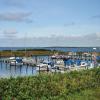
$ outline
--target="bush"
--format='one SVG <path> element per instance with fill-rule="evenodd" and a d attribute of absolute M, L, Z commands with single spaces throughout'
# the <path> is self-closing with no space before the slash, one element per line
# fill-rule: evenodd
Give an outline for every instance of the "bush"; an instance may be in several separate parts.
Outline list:
<path fill-rule="evenodd" d="M 100 68 L 94 68 L 96 69 L 82 71 L 78 72 L 76 71 L 68 73 L 63 74 L 59 73 L 51 74 L 43 74 L 43 73 L 39 75 L 35 76 L 27 77 L 21 77 L 6 79 L 1 78 L 0 81 L 0 97 L 4 98 L 2 99 L 5 100 L 11 100 L 11 97 L 14 100 L 49 100 L 66 100 L 64 99 L 68 97 L 67 96 L 83 90 L 92 88 L 96 88 L 100 87 Z"/>

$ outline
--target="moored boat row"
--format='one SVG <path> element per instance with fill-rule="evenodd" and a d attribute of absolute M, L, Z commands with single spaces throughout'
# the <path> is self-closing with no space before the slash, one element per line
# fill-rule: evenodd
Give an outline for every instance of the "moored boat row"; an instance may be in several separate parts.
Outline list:
<path fill-rule="evenodd" d="M 42 60 L 44 59 L 40 60 L 42 59 L 36 59 L 35 57 L 35 59 L 32 57 L 16 57 L 2 58 L 0 61 L 4 61 L 6 63 L 10 64 L 10 66 L 21 66 L 26 64 L 27 65 L 33 66 L 37 68 L 35 69 L 38 71 L 49 71 L 53 72 L 57 71 L 56 72 L 68 70 L 74 70 L 85 69 L 94 68 L 95 66 L 99 66 L 99 65 L 96 61 L 96 60 L 89 56 L 91 58 L 85 59 L 87 58 L 83 59 L 82 57 L 75 58 L 75 55 L 74 57 L 67 55 L 69 56 L 63 55 L 53 55 L 52 57 L 51 55 L 49 59 Z"/>

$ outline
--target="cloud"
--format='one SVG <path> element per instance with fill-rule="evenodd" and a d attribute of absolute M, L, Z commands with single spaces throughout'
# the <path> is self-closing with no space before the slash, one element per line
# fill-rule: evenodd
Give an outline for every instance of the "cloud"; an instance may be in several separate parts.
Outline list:
<path fill-rule="evenodd" d="M 90 17 L 93 19 L 100 19 L 100 15 L 96 15 L 94 16 Z"/>
<path fill-rule="evenodd" d="M 3 0 L 5 2 L 3 3 L 10 6 L 19 7 L 23 7 L 25 2 L 28 0 Z"/>
<path fill-rule="evenodd" d="M 100 32 L 97 32 L 96 34 L 99 39 L 100 37 Z"/>
<path fill-rule="evenodd" d="M 7 29 L 9 30 L 4 30 L 3 33 L 5 38 L 9 38 L 10 39 L 14 37 L 16 37 L 16 36 L 18 32 L 17 33 L 16 29 Z"/>
<path fill-rule="evenodd" d="M 88 34 L 84 36 L 86 38 L 84 39 L 95 41 L 93 40 L 98 40 L 99 39 L 100 41 L 100 33 L 90 33 L 92 34 Z"/>
<path fill-rule="evenodd" d="M 18 12 L 14 13 L 8 12 L 10 13 L 0 13 L 0 21 L 8 21 L 21 22 L 31 22 L 33 21 L 28 18 L 33 14 L 30 12 L 26 12 L 28 13 L 22 12 Z"/>
<path fill-rule="evenodd" d="M 100 46 L 100 37 L 96 34 L 98 33 L 91 33 L 93 34 L 82 35 L 78 36 L 80 35 L 68 35 L 70 36 L 66 35 L 67 36 L 60 35 L 58 36 L 54 35 L 50 36 L 46 37 L 48 36 L 40 37 L 42 36 L 38 37 L 28 37 L 24 38 L 26 37 L 18 38 L 19 37 L 12 38 L 12 39 L 11 41 L 8 37 L 8 40 L 6 39 L 7 40 L 3 39 L 3 41 L 5 40 L 5 46 L 6 44 L 6 43 L 10 45 L 8 46 L 16 46 L 20 47 L 18 46 L 23 47 L 21 46 L 25 47 L 23 46 L 30 47 L 38 47 L 42 46 L 40 47 L 49 46 L 68 46 L 72 47 L 75 46 L 73 47 L 77 46 L 75 47 L 82 46 L 80 47 L 85 46 Z M 10 43 L 12 42 L 13 44 Z M 6 42 L 7 41 L 9 42 Z"/>
<path fill-rule="evenodd" d="M 73 22 L 65 24 L 64 25 L 65 27 L 70 26 L 74 26 L 76 24 Z"/>

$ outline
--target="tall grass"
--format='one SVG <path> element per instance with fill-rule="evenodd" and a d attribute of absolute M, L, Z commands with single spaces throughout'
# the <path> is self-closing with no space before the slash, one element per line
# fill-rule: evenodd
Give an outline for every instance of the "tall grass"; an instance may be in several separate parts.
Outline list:
<path fill-rule="evenodd" d="M 0 97 L 4 99 L 2 100 L 11 100 L 12 97 L 13 99 L 14 100 L 68 100 L 69 96 L 76 93 L 80 93 L 82 91 L 87 89 L 96 88 L 100 87 L 100 68 L 94 68 L 96 69 L 82 71 L 78 72 L 76 71 L 68 73 L 63 74 L 59 73 L 49 74 L 41 74 L 36 76 L 30 77 L 22 77 L 6 79 L 0 79 Z"/>

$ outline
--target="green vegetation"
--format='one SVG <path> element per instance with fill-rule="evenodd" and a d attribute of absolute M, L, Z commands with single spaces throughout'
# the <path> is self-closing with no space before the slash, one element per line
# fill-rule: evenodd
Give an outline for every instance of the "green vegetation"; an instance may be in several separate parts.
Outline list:
<path fill-rule="evenodd" d="M 63 74 L 59 73 L 48 73 L 42 74 L 44 73 L 35 76 L 27 77 L 21 77 L 6 79 L 4 78 L 0 79 L 0 97 L 4 100 L 11 100 L 12 97 L 12 100 L 99 100 L 100 98 L 100 68 L 96 68 L 94 69 L 88 70 L 77 72 L 79 71 L 76 71 L 68 73 Z"/>
<path fill-rule="evenodd" d="M 69 100 L 100 100 L 100 87 L 98 88 L 86 89 L 82 91 L 79 93 L 72 94 L 67 97 L 68 99 Z"/>
<path fill-rule="evenodd" d="M 14 55 L 18 56 L 22 56 L 21 57 L 25 56 L 29 57 L 33 55 L 49 55 L 53 53 L 47 50 L 35 50 L 31 51 L 33 50 L 28 51 L 30 50 L 27 51 L 23 50 L 25 51 L 21 50 L 23 51 L 0 51 L 0 56 L 7 57 L 12 56 L 16 56 Z"/>
<path fill-rule="evenodd" d="M 0 51 L 0 55 L 1 57 L 5 57 L 16 56 L 14 55 L 21 57 L 25 56 L 29 57 L 33 55 L 53 55 L 54 53 L 58 53 L 59 52 L 59 54 L 69 54 L 64 52 L 54 50 L 53 51 L 49 50 L 39 49 L 30 50 L 32 49 L 27 49 L 26 51 L 24 50 L 20 50 L 14 51 L 8 50 Z"/>

